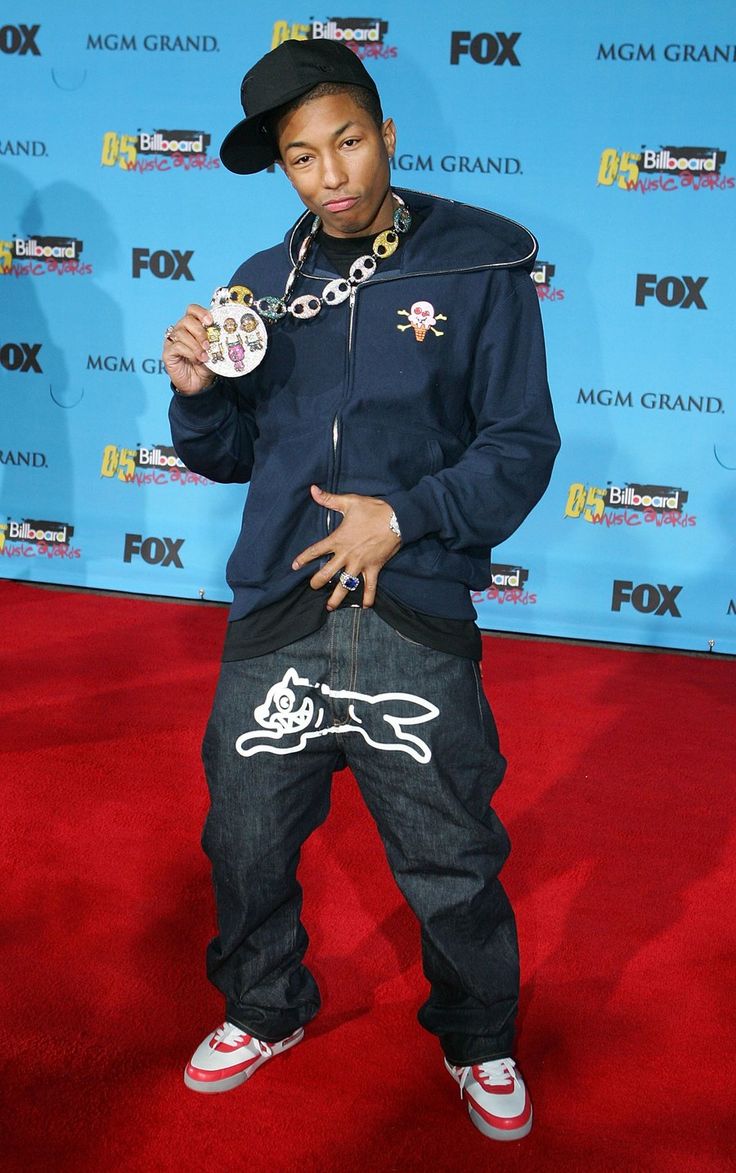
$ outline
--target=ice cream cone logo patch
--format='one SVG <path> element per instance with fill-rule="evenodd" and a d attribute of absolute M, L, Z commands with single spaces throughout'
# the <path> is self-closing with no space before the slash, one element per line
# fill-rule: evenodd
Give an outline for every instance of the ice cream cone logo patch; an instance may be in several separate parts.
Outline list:
<path fill-rule="evenodd" d="M 413 328 L 417 342 L 423 342 L 429 330 L 438 337 L 443 336 L 444 331 L 435 328 L 438 322 L 448 320 L 444 314 L 436 313 L 432 304 L 427 301 L 417 301 L 411 307 L 410 312 L 402 309 L 397 311 L 398 315 L 408 318 L 407 324 L 397 324 L 397 329 L 403 331 Z"/>

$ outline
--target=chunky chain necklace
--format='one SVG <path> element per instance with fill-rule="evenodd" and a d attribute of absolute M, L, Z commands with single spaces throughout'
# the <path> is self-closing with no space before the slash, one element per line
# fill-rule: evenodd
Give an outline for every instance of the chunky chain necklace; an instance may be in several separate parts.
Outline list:
<path fill-rule="evenodd" d="M 255 301 L 252 291 L 244 286 L 218 287 L 213 295 L 210 306 L 213 323 L 207 330 L 209 358 L 205 365 L 214 372 L 228 377 L 237 377 L 254 369 L 264 358 L 268 342 L 264 320 L 272 325 L 289 314 L 296 320 L 307 320 L 315 317 L 324 305 L 333 306 L 345 302 L 355 288 L 373 275 L 379 262 L 391 256 L 399 246 L 401 236 L 410 230 L 412 220 L 411 213 L 400 197 L 392 193 L 397 205 L 393 214 L 393 227 L 379 232 L 372 242 L 371 252 L 356 259 L 351 266 L 347 278 L 338 278 L 327 281 L 320 297 L 313 293 L 301 295 L 290 301 L 291 292 L 321 225 L 321 217 L 315 216 L 308 235 L 300 246 L 296 263 L 290 271 L 282 296 L 265 296 Z"/>
<path fill-rule="evenodd" d="M 282 297 L 266 296 L 254 302 L 254 308 L 263 318 L 270 322 L 280 321 L 288 312 L 297 320 L 311 319 L 319 313 L 323 305 L 333 306 L 341 303 L 349 297 L 352 289 L 372 276 L 379 262 L 391 256 L 398 247 L 401 235 L 406 233 L 411 226 L 412 220 L 410 211 L 399 197 L 394 195 L 399 202 L 393 213 L 393 228 L 381 231 L 373 240 L 371 252 L 356 259 L 351 266 L 348 277 L 331 280 L 325 286 L 320 297 L 314 294 L 304 294 L 289 302 L 290 294 L 296 279 L 308 255 L 315 237 L 321 225 L 321 217 L 315 216 L 309 234 L 302 243 L 295 266 L 291 269 Z"/>

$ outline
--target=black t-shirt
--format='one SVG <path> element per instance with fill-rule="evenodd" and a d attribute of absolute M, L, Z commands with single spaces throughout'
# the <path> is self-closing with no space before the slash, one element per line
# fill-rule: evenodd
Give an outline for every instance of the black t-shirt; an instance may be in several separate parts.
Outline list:
<path fill-rule="evenodd" d="M 315 591 L 306 580 L 283 598 L 228 624 L 223 656 L 225 662 L 254 658 L 286 646 L 318 630 L 327 620 L 326 602 L 335 587 L 336 583 Z M 373 608 L 380 618 L 409 640 L 453 655 L 480 660 L 482 652 L 480 632 L 473 620 L 457 620 L 427 615 L 409 608 L 391 595 L 378 589 Z M 362 583 L 360 588 L 347 596 L 340 607 L 361 605 Z"/>
<path fill-rule="evenodd" d="M 308 579 L 283 598 L 229 624 L 222 659 L 227 662 L 261 656 L 303 638 L 319 629 L 327 620 L 326 601 L 334 589 L 334 584 L 319 590 L 311 589 Z M 456 620 L 430 615 L 411 609 L 392 596 L 379 589 L 376 594 L 374 609 L 379 617 L 408 639 L 437 650 L 479 661 L 482 653 L 480 632 L 473 620 Z M 320 232 L 317 237 L 317 246 L 341 277 L 347 277 L 352 264 L 358 257 L 371 253 L 375 234 L 360 237 L 336 238 Z M 362 605 L 362 581 L 361 586 L 346 597 L 341 606 Z"/>

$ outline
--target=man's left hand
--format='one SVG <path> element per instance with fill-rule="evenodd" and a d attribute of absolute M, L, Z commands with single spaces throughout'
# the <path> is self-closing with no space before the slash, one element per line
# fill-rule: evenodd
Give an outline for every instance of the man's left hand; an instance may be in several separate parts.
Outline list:
<path fill-rule="evenodd" d="M 381 569 L 400 548 L 401 542 L 389 527 L 389 520 L 393 511 L 390 505 L 381 499 L 354 494 L 329 494 L 313 484 L 311 494 L 315 502 L 326 509 L 341 513 L 344 519 L 327 538 L 310 546 L 297 556 L 292 565 L 295 570 L 318 558 L 333 555 L 311 578 L 310 585 L 315 590 L 323 588 L 342 571 L 352 576 L 362 576 L 364 584 L 363 606 L 370 607 L 374 604 L 378 575 Z M 326 604 L 328 610 L 334 610 L 350 592 L 340 584 L 335 587 Z"/>

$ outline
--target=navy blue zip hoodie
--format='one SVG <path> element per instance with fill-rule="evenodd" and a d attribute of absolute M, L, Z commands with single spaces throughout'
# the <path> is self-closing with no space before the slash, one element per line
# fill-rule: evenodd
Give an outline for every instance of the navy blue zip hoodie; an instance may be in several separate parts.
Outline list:
<path fill-rule="evenodd" d="M 560 443 L 549 396 L 539 303 L 529 275 L 536 255 L 536 240 L 524 227 L 493 213 L 430 195 L 397 190 L 418 219 L 418 226 L 348 300 L 305 322 L 287 318 L 269 328 L 268 351 L 260 367 L 240 378 L 222 380 L 196 396 L 173 396 L 169 415 L 175 449 L 188 468 L 218 482 L 250 482 L 241 531 L 228 563 L 227 580 L 235 595 L 230 617 L 235 620 L 281 598 L 314 573 L 314 565 L 291 571 L 291 560 L 340 521 L 310 499 L 312 482 L 329 491 L 381 497 L 396 510 L 403 546 L 381 571 L 378 587 L 419 612 L 458 620 L 475 616 L 468 592 L 490 584 L 490 548 L 512 535 L 546 489 Z M 257 297 L 280 294 L 313 218 L 307 212 L 287 235 L 283 244 L 255 255 L 237 270 L 230 284 L 247 285 Z M 320 291 L 335 274 L 318 248 L 312 248 L 291 296 Z"/>

